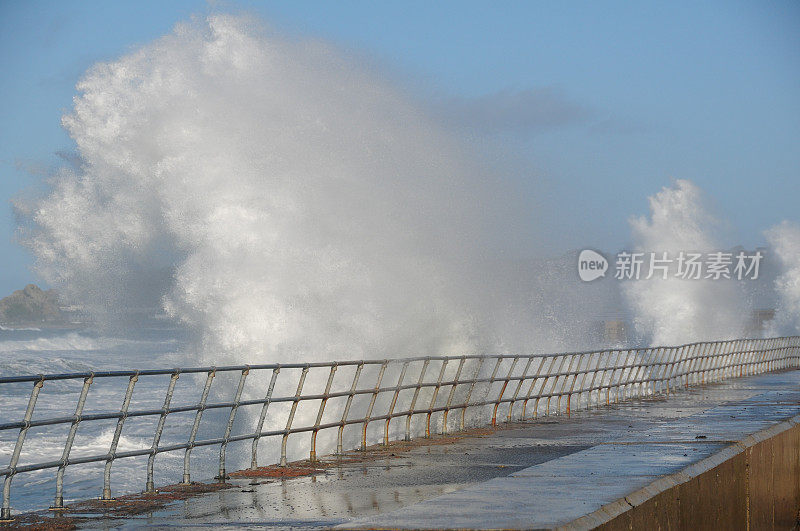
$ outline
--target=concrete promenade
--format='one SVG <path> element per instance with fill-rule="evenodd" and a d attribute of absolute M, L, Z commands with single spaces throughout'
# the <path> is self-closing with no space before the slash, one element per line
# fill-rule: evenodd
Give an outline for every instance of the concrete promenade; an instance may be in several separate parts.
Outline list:
<path fill-rule="evenodd" d="M 98 528 L 214 526 L 220 528 L 407 528 L 552 528 L 575 521 L 658 480 L 708 458 L 752 434 L 800 414 L 800 371 L 787 371 L 710 384 L 657 397 L 633 400 L 603 408 L 475 432 L 467 437 L 455 436 L 434 438 L 424 443 L 398 443 L 374 452 L 353 452 L 338 461 L 329 457 L 314 475 L 291 478 L 244 478 L 231 480 L 232 487 L 172 502 L 156 510 L 119 518 L 94 514 L 73 514 L 79 527 Z"/>

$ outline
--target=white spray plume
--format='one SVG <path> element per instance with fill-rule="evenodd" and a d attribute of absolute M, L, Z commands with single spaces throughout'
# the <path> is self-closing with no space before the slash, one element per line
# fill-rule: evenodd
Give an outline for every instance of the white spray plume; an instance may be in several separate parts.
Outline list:
<path fill-rule="evenodd" d="M 695 341 L 740 337 L 744 330 L 749 312 L 745 298 L 733 281 L 707 279 L 698 280 L 675 278 L 677 264 L 673 263 L 666 280 L 657 273 L 650 279 L 644 279 L 649 273 L 647 258 L 642 268 L 642 280 L 627 280 L 623 288 L 625 297 L 635 316 L 634 323 L 637 333 L 654 345 L 672 345 Z M 659 258 L 666 251 L 669 258 L 675 259 L 681 251 L 705 253 L 723 251 L 715 235 L 720 223 L 708 212 L 699 187 L 687 180 L 677 180 L 672 187 L 666 187 L 649 199 L 650 219 L 639 217 L 631 220 L 635 250 L 646 253 L 655 252 Z"/>
<path fill-rule="evenodd" d="M 399 91 L 322 43 L 289 41 L 265 32 L 257 21 L 223 14 L 178 25 L 170 34 L 118 60 L 93 67 L 79 84 L 73 112 L 62 120 L 77 146 L 82 164 L 79 171 L 62 170 L 49 196 L 29 206 L 30 232 L 23 235 L 37 257 L 38 270 L 45 280 L 102 316 L 159 300 L 168 313 L 197 330 L 207 362 L 393 357 L 423 354 L 464 354 L 487 351 L 528 351 L 558 348 L 558 338 L 578 337 L 570 315 L 554 317 L 553 300 L 537 291 L 536 282 L 505 235 L 518 233 L 525 216 L 512 206 L 519 202 L 460 145 L 434 125 Z"/>
<path fill-rule="evenodd" d="M 779 275 L 775 281 L 775 287 L 778 297 L 777 311 L 769 332 L 771 335 L 784 334 L 788 335 L 800 333 L 800 226 L 787 220 L 764 232 L 772 250 L 772 255 L 778 258 L 780 269 Z"/>

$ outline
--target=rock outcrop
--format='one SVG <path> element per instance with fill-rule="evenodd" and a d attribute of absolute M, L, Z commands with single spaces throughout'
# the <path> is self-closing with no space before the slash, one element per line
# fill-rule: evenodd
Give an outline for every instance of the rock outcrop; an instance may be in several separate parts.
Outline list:
<path fill-rule="evenodd" d="M 64 317 L 60 309 L 57 294 L 53 289 L 44 291 L 34 284 L 28 284 L 24 289 L 15 291 L 10 295 L 0 300 L 0 323 L 13 324 L 19 324 L 57 322 L 63 321 Z"/>

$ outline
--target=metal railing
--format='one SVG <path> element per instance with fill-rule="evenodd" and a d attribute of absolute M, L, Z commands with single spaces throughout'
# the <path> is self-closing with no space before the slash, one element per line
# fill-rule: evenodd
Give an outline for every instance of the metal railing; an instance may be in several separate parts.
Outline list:
<path fill-rule="evenodd" d="M 22 421 L 0 423 L 0 434 L 19 429 L 8 466 L 0 470 L 4 480 L 1 519 L 11 519 L 10 497 L 12 481 L 17 474 L 55 468 L 54 510 L 64 508 L 63 484 L 66 467 L 89 463 L 104 463 L 102 500 L 111 500 L 111 468 L 117 460 L 146 455 L 145 491 L 154 491 L 154 458 L 165 452 L 183 451 L 183 483 L 190 483 L 190 455 L 195 447 L 219 446 L 219 480 L 226 479 L 226 448 L 233 442 L 250 441 L 250 468 L 258 468 L 258 448 L 261 438 L 280 438 L 280 466 L 287 465 L 287 445 L 290 435 L 307 434 L 311 462 L 317 459 L 317 435 L 324 430 L 336 430 L 336 452 L 343 452 L 345 428 L 358 425 L 362 449 L 368 445 L 368 427 L 382 421 L 377 430 L 384 444 L 390 443 L 390 422 L 400 418 L 395 437 L 413 438 L 412 419 L 421 420 L 424 436 L 431 436 L 433 421 L 441 433 L 466 429 L 468 409 L 484 424 L 489 414 L 492 426 L 502 417 L 507 421 L 549 415 L 656 393 L 669 393 L 672 388 L 800 366 L 800 336 L 766 339 L 748 339 L 695 343 L 680 346 L 605 350 L 555 354 L 444 357 L 183 368 L 163 370 L 115 371 L 0 377 L 0 393 L 8 384 L 33 384 Z M 22 464 L 18 462 L 30 428 L 65 424 L 69 429 L 60 459 Z M 80 383 L 74 415 L 33 419 L 41 389 L 58 381 Z M 70 457 L 79 425 L 104 421 L 116 422 L 107 453 Z M 109 379 L 127 381 L 120 410 L 83 414 L 88 395 L 96 382 Z M 151 417 L 157 420 L 150 448 L 118 451 L 118 444 L 128 418 Z M 161 408 L 138 409 L 130 405 L 137 381 L 158 376 L 170 378 Z M 180 442 L 160 444 L 167 416 L 183 412 L 195 413 L 187 438 Z M 181 375 L 197 375 L 199 402 L 171 407 L 176 383 Z M 218 410 L 228 413 L 223 436 L 197 439 L 205 411 Z M 254 406 L 258 411 L 241 433 L 232 433 L 239 409 Z M 223 373 L 238 375 L 236 387 L 211 392 L 214 379 Z M 276 397 L 276 384 L 282 371 L 300 374 L 288 382 L 293 390 Z M 249 399 L 243 394 L 248 379 L 259 372 L 264 376 L 254 392 L 260 395 Z M 317 374 L 322 391 L 304 394 L 304 386 L 311 371 Z M 284 404 L 285 424 L 271 417 L 269 428 L 264 427 L 271 409 Z M 298 425 L 295 420 L 299 404 L 314 403 L 309 415 Z M 333 418 L 326 421 L 326 405 L 337 398 L 341 402 Z M 352 371 L 335 389 L 335 374 L 344 367 Z M 360 402 L 357 415 L 352 413 L 355 400 Z"/>

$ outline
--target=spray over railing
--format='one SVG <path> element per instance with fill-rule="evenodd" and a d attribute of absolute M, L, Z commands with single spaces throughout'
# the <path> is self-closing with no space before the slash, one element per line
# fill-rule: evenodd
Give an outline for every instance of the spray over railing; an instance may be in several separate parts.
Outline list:
<path fill-rule="evenodd" d="M 111 469 L 117 460 L 146 455 L 145 491 L 154 491 L 154 465 L 157 454 L 183 451 L 183 484 L 189 484 L 192 449 L 218 446 L 218 479 L 226 480 L 226 449 L 231 443 L 249 441 L 250 468 L 258 468 L 259 442 L 266 437 L 281 441 L 279 464 L 286 467 L 288 437 L 307 434 L 309 460 L 316 461 L 318 433 L 327 430 L 335 434 L 337 454 L 345 448 L 345 428 L 358 427 L 358 438 L 350 432 L 347 445 L 366 448 L 371 437 L 388 445 L 391 439 L 410 439 L 418 433 L 428 437 L 434 431 L 464 430 L 468 424 L 518 420 L 563 413 L 640 396 L 669 392 L 674 388 L 800 366 L 800 336 L 765 339 L 748 339 L 695 343 L 680 346 L 606 350 L 553 354 L 444 357 L 183 368 L 163 370 L 115 371 L 0 377 L 0 395 L 11 384 L 33 384 L 21 421 L 0 423 L 0 433 L 19 429 L 9 463 L 0 473 L 4 477 L 1 519 L 11 519 L 11 485 L 16 474 L 55 468 L 54 510 L 64 508 L 63 484 L 66 467 L 90 463 L 104 463 L 101 500 L 112 500 Z M 21 464 L 19 459 L 30 428 L 56 425 L 69 426 L 61 459 Z M 60 381 L 80 384 L 74 415 L 33 419 L 41 389 Z M 79 426 L 102 422 L 116 423 L 108 451 L 98 454 L 70 457 Z M 99 380 L 114 380 L 126 388 L 120 410 L 83 414 L 88 395 Z M 138 417 L 157 418 L 150 448 L 121 451 L 117 448 L 127 420 Z M 138 408 L 130 406 L 137 382 L 154 377 L 169 378 L 162 408 Z M 195 414 L 183 441 L 161 444 L 162 434 L 169 415 Z M 195 375 L 200 400 L 187 405 L 171 406 L 177 382 L 182 375 Z M 205 411 L 228 412 L 223 436 L 197 439 Z M 234 434 L 238 411 L 246 407 L 256 408 L 249 424 Z M 212 390 L 212 383 L 223 374 L 234 375 L 229 388 Z M 259 375 L 255 399 L 244 396 L 245 384 Z M 296 422 L 298 406 L 310 405 L 305 421 Z M 275 393 L 280 374 L 283 380 L 294 392 Z M 306 385 L 310 373 L 316 374 L 318 387 L 309 392 Z M 334 389 L 335 375 L 347 369 L 348 373 Z M 282 407 L 285 415 L 278 419 L 272 410 Z M 337 408 L 325 407 L 334 399 L 340 402 Z"/>

